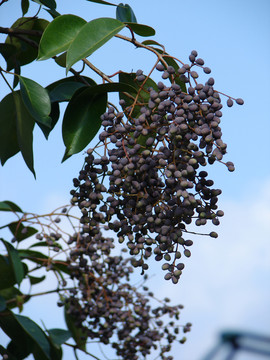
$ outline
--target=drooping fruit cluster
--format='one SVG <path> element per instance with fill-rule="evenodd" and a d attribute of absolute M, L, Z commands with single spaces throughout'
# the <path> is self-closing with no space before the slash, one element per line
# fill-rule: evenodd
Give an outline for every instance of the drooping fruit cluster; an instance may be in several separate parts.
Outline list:
<path fill-rule="evenodd" d="M 155 296 L 145 286 L 135 287 L 130 284 L 130 278 L 133 268 L 130 264 L 130 259 L 125 259 L 121 256 L 112 256 L 111 251 L 114 246 L 113 239 L 103 237 L 97 230 L 95 235 L 82 234 L 78 233 L 70 237 L 69 244 L 76 245 L 70 253 L 70 275 L 74 282 L 74 289 L 69 290 L 69 294 L 59 305 L 65 305 L 68 315 L 72 317 L 76 327 L 81 329 L 82 338 L 94 339 L 104 344 L 111 344 L 120 358 L 134 360 L 143 359 L 154 350 L 158 351 L 160 359 L 167 360 L 174 359 L 168 353 L 171 349 L 171 343 L 177 340 L 183 343 L 186 339 L 180 335 L 180 329 L 176 322 L 179 318 L 181 306 L 169 306 L 166 297 L 156 308 L 152 306 L 150 299 Z M 184 333 L 190 330 L 191 323 L 187 323 L 182 329 Z"/>
<path fill-rule="evenodd" d="M 217 204 L 221 190 L 213 187 L 214 183 L 203 168 L 216 162 L 225 164 L 230 172 L 235 170 L 232 162 L 222 163 L 227 146 L 223 141 L 221 127 L 222 107 L 220 95 L 214 88 L 214 79 L 210 77 L 204 84 L 198 82 L 198 73 L 192 70 L 193 66 L 203 67 L 205 73 L 209 73 L 210 69 L 205 67 L 202 59 L 197 58 L 197 54 L 194 50 L 190 56 L 191 65 L 184 64 L 176 71 L 174 67 L 160 64 L 156 67 L 158 71 L 163 71 L 162 79 L 170 79 L 171 85 L 166 85 L 162 82 L 146 90 L 143 86 L 147 79 L 139 69 L 135 82 L 142 84 L 140 90 L 148 93 L 148 103 L 140 103 L 137 96 L 132 104 L 127 104 L 124 99 L 119 100 L 124 112 L 119 112 L 113 107 L 109 107 L 107 112 L 102 116 L 102 130 L 99 136 L 100 144 L 96 147 L 87 151 L 84 168 L 73 184 L 78 190 L 72 190 L 72 203 L 78 205 L 82 213 L 81 221 L 83 225 L 83 230 L 92 239 L 100 225 L 103 224 L 116 233 L 120 243 L 126 241 L 128 249 L 133 256 L 132 265 L 142 267 L 142 272 L 148 268 L 146 261 L 153 254 L 157 261 L 166 260 L 162 267 L 166 271 L 165 279 L 177 283 L 184 267 L 180 260 L 182 252 L 187 258 L 191 255 L 189 248 L 193 242 L 185 236 L 189 234 L 188 226 L 194 221 L 198 227 L 210 221 L 215 225 L 219 225 L 219 218 L 224 212 L 218 209 Z M 217 237 L 217 232 L 210 232 L 210 237 Z M 236 99 L 236 103 L 243 104 L 242 99 Z"/>

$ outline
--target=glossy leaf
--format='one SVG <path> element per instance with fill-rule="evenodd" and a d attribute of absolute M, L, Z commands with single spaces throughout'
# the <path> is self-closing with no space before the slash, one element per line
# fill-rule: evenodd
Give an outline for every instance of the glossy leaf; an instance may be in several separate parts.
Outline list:
<path fill-rule="evenodd" d="M 147 25 L 134 23 L 130 22 L 125 22 L 126 25 L 132 29 L 132 31 L 138 35 L 145 37 L 152 36 L 156 35 L 155 34 L 155 30 L 151 27 Z"/>
<path fill-rule="evenodd" d="M 34 344 L 35 347 L 37 348 L 38 352 L 45 356 L 48 360 L 50 360 L 50 346 L 45 334 L 41 328 L 33 321 L 29 318 L 25 316 L 19 315 L 14 315 L 17 321 L 30 338 Z"/>
<path fill-rule="evenodd" d="M 116 18 L 121 21 L 124 22 L 138 23 L 135 15 L 131 7 L 127 4 L 120 3 L 117 7 L 116 10 Z"/>
<path fill-rule="evenodd" d="M 13 97 L 16 110 L 16 129 L 18 142 L 21 152 L 26 164 L 31 171 L 35 177 L 34 165 L 33 156 L 33 147 L 32 149 L 33 141 L 33 136 L 34 120 L 25 108 L 24 104 L 20 95 L 18 92 L 13 92 Z"/>
<path fill-rule="evenodd" d="M 65 342 L 72 336 L 70 331 L 69 330 L 54 328 L 56 329 L 52 329 L 48 330 L 48 333 L 54 344 L 58 345 L 62 345 Z"/>
<path fill-rule="evenodd" d="M 9 229 L 18 242 L 19 242 L 32 236 L 38 232 L 38 230 L 34 228 L 29 226 L 25 227 L 20 221 L 15 221 L 17 222 L 13 222 L 8 225 Z"/>
<path fill-rule="evenodd" d="M 51 111 L 51 105 L 50 98 L 46 89 L 44 89 L 41 85 L 30 79 L 20 76 L 20 80 L 21 94 L 23 101 L 27 109 L 34 119 L 44 125 L 50 127 L 51 123 L 51 119 L 49 115 Z"/>
<path fill-rule="evenodd" d="M 29 6 L 29 0 L 21 0 L 21 5 L 23 16 L 28 12 Z"/>
<path fill-rule="evenodd" d="M 63 120 L 62 131 L 63 140 L 66 147 L 66 152 L 63 161 L 68 157 L 83 150 L 94 137 L 99 129 L 101 124 L 100 116 L 105 112 L 107 101 L 107 94 L 105 93 L 97 95 L 93 95 L 90 87 L 80 93 L 78 96 L 74 96 L 70 101 L 66 109 Z"/>
<path fill-rule="evenodd" d="M 24 270 L 22 262 L 17 250 L 13 247 L 13 245 L 3 239 L 1 239 L 7 250 L 9 258 L 9 260 L 13 270 L 14 277 L 16 280 L 16 282 L 19 286 L 24 277 Z"/>
<path fill-rule="evenodd" d="M 12 202 L 7 200 L 0 202 L 0 211 L 6 211 L 19 212 L 23 212 L 21 208 L 19 206 Z"/>
<path fill-rule="evenodd" d="M 72 82 L 68 82 L 62 83 L 57 86 L 50 92 L 50 96 L 51 102 L 58 102 L 69 101 L 77 90 L 82 87 L 86 88 L 88 87 L 84 84 L 79 82 L 70 81 Z"/>
<path fill-rule="evenodd" d="M 117 5 L 106 1 L 100 0 L 86 0 L 88 1 L 101 4 L 106 5 L 117 6 Z"/>
<path fill-rule="evenodd" d="M 17 60 L 20 64 L 20 66 L 26 65 L 36 59 L 37 55 L 38 55 L 38 51 L 37 47 L 34 47 L 26 42 L 18 38 L 8 36 L 5 43 L 11 45 L 15 47 L 15 49 L 7 64 L 7 69 L 8 71 L 14 68 Z M 36 43 L 38 47 L 42 33 L 49 23 L 47 20 L 27 17 L 22 17 L 17 20 L 11 27 L 12 28 L 27 30 L 33 30 L 40 31 L 40 35 L 32 35 L 24 34 L 23 37 Z"/>
<path fill-rule="evenodd" d="M 12 267 L 12 266 L 8 257 L 6 256 L 0 255 L 0 274 L 5 274 L 5 276 L 0 276 L 0 289 L 4 289 L 9 288 L 16 284 L 16 281 Z"/>
<path fill-rule="evenodd" d="M 66 152 L 64 156 L 63 161 L 73 154 L 77 153 L 85 148 L 94 137 L 100 128 L 101 122 L 100 116 L 105 112 L 107 100 L 106 93 L 111 92 L 127 91 L 131 92 L 137 90 L 129 84 L 121 83 L 110 83 L 108 84 L 103 84 L 89 87 L 84 90 L 80 89 L 74 94 L 67 107 L 63 120 L 62 133 L 64 142 L 66 146 Z M 74 121 L 75 118 L 78 121 Z"/>
<path fill-rule="evenodd" d="M 50 23 L 44 32 L 41 39 L 39 49 L 38 56 L 38 60 L 45 60 L 54 56 L 67 50 L 74 39 L 81 29 L 86 23 L 86 21 L 78 16 L 72 15 L 67 14 L 67 15 L 58 16 Z"/>
<path fill-rule="evenodd" d="M 67 73 L 73 64 L 82 59 L 91 55 L 95 51 L 103 45 L 121 30 L 125 25 L 118 20 L 110 18 L 100 18 L 93 20 L 83 26 L 71 44 L 67 52 L 66 73 Z"/>

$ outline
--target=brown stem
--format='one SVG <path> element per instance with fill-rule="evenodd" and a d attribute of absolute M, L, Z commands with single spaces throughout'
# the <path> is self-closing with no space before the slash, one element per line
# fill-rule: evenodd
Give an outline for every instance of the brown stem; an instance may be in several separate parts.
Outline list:
<path fill-rule="evenodd" d="M 14 29 L 12 28 L 0 27 L 0 33 L 7 34 L 11 36 L 14 36 L 19 34 L 24 35 L 41 36 L 43 32 L 39 30 L 32 30 L 16 28 Z"/>

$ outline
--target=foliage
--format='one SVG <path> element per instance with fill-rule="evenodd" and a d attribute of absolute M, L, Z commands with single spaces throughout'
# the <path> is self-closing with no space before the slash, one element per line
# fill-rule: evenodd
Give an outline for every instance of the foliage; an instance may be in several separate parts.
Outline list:
<path fill-rule="evenodd" d="M 148 357 L 153 351 L 163 360 L 173 359 L 169 354 L 173 342 L 185 343 L 185 337 L 180 334 L 190 331 L 191 324 L 178 325 L 182 305 L 168 306 L 169 299 L 157 300 L 145 284 L 148 258 L 154 254 L 156 261 L 165 260 L 161 268 L 167 272 L 164 278 L 177 284 L 185 264 L 177 262 L 183 255 L 190 258 L 191 252 L 188 248 L 193 242 L 183 237 L 194 233 L 187 227 L 194 219 L 198 227 L 210 221 L 217 226 L 223 213 L 216 205 L 221 190 L 212 188 L 213 182 L 201 167 L 219 162 L 225 164 L 230 172 L 234 170 L 233 162 L 222 162 L 227 146 L 221 138 L 220 119 L 222 115 L 220 93 L 213 87 L 214 79 L 210 77 L 205 84 L 199 83 L 196 68 L 208 75 L 211 71 L 193 50 L 189 57 L 190 64 L 186 64 L 167 53 L 163 45 L 151 39 L 140 42 L 137 37 L 151 37 L 156 33 L 152 27 L 138 23 L 132 8 L 127 4 L 95 0 L 87 1 L 116 8 L 116 18 L 85 19 L 71 14 L 65 15 L 58 14 L 56 0 L 32 0 L 39 8 L 35 16 L 26 16 L 32 10 L 29 0 L 21 0 L 22 16 L 9 28 L 0 27 L 0 33 L 7 34 L 6 41 L 0 45 L 0 52 L 6 63 L 6 69 L 0 67 L 0 73 L 10 92 L 0 101 L 0 157 L 2 165 L 13 156 L 20 152 L 27 166 L 35 177 L 33 150 L 33 131 L 36 124 L 47 139 L 60 118 L 59 104 L 65 101 L 67 105 L 62 116 L 62 134 L 65 150 L 63 161 L 85 149 L 99 131 L 100 141 L 87 151 L 84 166 L 78 177 L 73 180 L 71 206 L 58 208 L 50 214 L 38 215 L 25 212 L 16 204 L 8 200 L 0 202 L 0 211 L 14 213 L 15 220 L 0 227 L 10 229 L 12 240 L 1 239 L 4 250 L 0 258 L 0 271 L 6 275 L 0 278 L 0 327 L 11 340 L 7 347 L 0 346 L 0 352 L 5 359 L 23 359 L 32 353 L 35 359 L 62 360 L 62 344 L 72 347 L 76 357 L 79 350 L 98 360 L 87 345 L 92 340 L 113 347 L 118 359 L 136 360 Z M 157 57 L 148 75 L 141 70 L 133 73 L 117 72 L 112 76 L 107 75 L 89 61 L 89 57 L 113 37 L 152 53 Z M 67 329 L 43 329 L 31 319 L 14 311 L 22 312 L 24 304 L 34 297 L 56 292 L 59 296 L 58 306 L 63 308 Z M 56 64 L 72 74 L 43 87 L 34 80 L 21 75 L 22 67 L 37 60 L 41 62 L 52 58 Z M 47 272 L 56 274 L 57 288 L 39 293 L 32 293 L 33 288 L 47 279 Z M 112 254 L 115 240 L 104 235 L 109 228 L 116 233 L 119 242 L 127 245 L 118 256 Z M 141 267 L 143 278 L 139 285 L 132 285 L 133 267 Z M 121 110 L 108 100 L 111 92 L 118 93 Z M 94 71 L 102 79 L 99 84 L 82 72 Z M 228 96 L 227 105 L 243 104 L 243 100 Z M 37 17 L 44 10 L 51 15 L 51 21 Z M 72 66 L 81 61 L 84 67 L 78 72 Z M 62 221 L 69 223 L 69 232 L 58 224 Z M 127 28 L 131 34 L 130 39 L 119 32 Z M 157 71 L 165 83 L 153 80 Z M 22 290 L 26 282 L 31 285 L 29 293 Z M 217 232 L 210 232 L 210 237 L 217 237 Z M 75 214 L 78 207 L 81 213 L 80 218 Z M 158 301 L 158 306 L 154 307 L 154 301 Z"/>

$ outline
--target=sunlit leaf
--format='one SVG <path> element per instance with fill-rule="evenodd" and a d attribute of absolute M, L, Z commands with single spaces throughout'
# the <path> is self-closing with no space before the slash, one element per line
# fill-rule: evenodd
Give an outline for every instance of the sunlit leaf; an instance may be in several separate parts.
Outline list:
<path fill-rule="evenodd" d="M 89 142 L 93 139 L 100 127 L 101 123 L 100 116 L 106 111 L 107 98 L 107 94 L 103 93 L 98 95 L 93 95 L 90 88 L 88 88 L 70 100 L 64 115 L 62 127 L 62 132 L 64 143 L 66 147 L 66 154 L 63 160 L 64 160 L 71 155 L 79 152 L 84 149 Z"/>
<path fill-rule="evenodd" d="M 85 20 L 77 16 L 68 14 L 56 17 L 48 26 L 44 32 L 41 39 L 39 49 L 38 56 L 38 60 L 44 60 L 63 52 L 67 50 L 74 39 L 81 29 L 86 23 Z"/>
<path fill-rule="evenodd" d="M 67 52 L 66 71 L 67 73 L 72 65 L 78 61 L 82 59 L 91 55 L 95 51 L 103 45 L 121 30 L 125 25 L 118 20 L 110 18 L 99 18 L 94 20 L 93 20 L 83 26 L 71 44 Z"/>
<path fill-rule="evenodd" d="M 50 127 L 51 123 L 51 119 L 49 115 L 51 111 L 51 105 L 50 98 L 46 89 L 44 89 L 41 85 L 30 79 L 20 76 L 20 80 L 21 94 L 23 101 L 27 109 L 34 119 L 39 122 L 48 127 Z"/>

